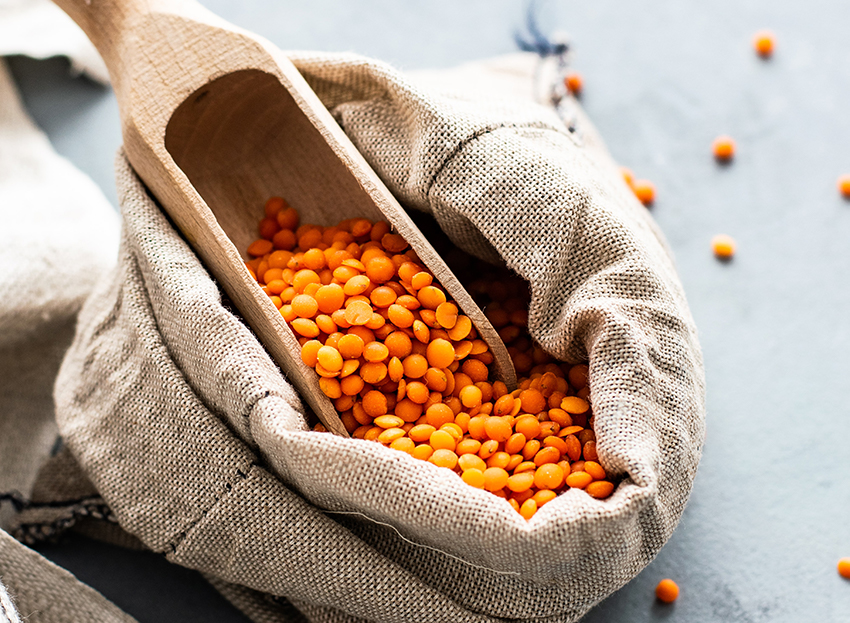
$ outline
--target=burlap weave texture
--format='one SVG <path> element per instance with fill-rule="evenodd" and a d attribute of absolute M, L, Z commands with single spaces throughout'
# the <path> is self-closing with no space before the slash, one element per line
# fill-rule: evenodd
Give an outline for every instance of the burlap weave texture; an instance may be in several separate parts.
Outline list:
<path fill-rule="evenodd" d="M 465 621 L 526 620 L 573 621 L 636 574 L 652 559 L 674 529 L 689 495 L 704 437 L 703 370 L 695 329 L 668 251 L 646 210 L 636 201 L 587 120 L 580 113 L 573 133 L 551 109 L 518 99 L 470 99 L 436 95 L 383 64 L 349 55 L 296 55 L 296 64 L 382 179 L 408 208 L 429 211 L 458 246 L 480 257 L 500 260 L 532 285 L 529 326 L 536 339 L 554 355 L 572 362 L 588 358 L 600 461 L 622 480 L 612 498 L 601 502 L 573 489 L 542 508 L 529 523 L 492 494 L 469 488 L 453 473 L 372 443 L 305 431 L 299 398 L 248 329 L 226 307 L 214 282 L 158 209 L 123 158 L 117 164 L 124 228 L 118 268 L 95 292 L 82 311 L 75 341 L 65 360 L 56 386 L 57 418 L 65 440 L 124 528 L 170 559 L 251 591 L 264 621 L 279 602 L 282 621 L 291 604 L 314 621 Z"/>
<path fill-rule="evenodd" d="M 123 612 L 97 592 L 79 581 L 67 571 L 55 565 L 15 540 L 5 532 L 0 529 L 0 578 L 10 582 L 8 595 L 0 583 L 0 623 L 46 623 L 96 621 L 100 623 L 135 623 L 135 619 Z"/>

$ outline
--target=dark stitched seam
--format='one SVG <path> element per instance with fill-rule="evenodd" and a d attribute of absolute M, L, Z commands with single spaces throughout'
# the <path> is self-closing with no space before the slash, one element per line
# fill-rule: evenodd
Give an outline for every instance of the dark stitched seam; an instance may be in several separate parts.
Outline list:
<path fill-rule="evenodd" d="M 103 502 L 98 504 L 82 505 L 71 508 L 68 516 L 58 518 L 48 524 L 35 522 L 20 523 L 16 530 L 30 530 L 34 528 L 46 526 L 53 526 L 66 523 L 74 519 L 92 516 L 93 512 L 102 516 L 101 518 L 113 522 L 118 522 L 108 505 Z"/>
<path fill-rule="evenodd" d="M 249 403 L 246 410 L 241 416 L 245 419 L 249 419 L 254 409 L 260 401 L 271 396 L 272 394 L 270 390 L 265 390 L 262 394 L 256 397 L 253 401 Z"/>
<path fill-rule="evenodd" d="M 544 121 L 519 124 L 513 124 L 509 123 L 493 125 L 480 129 L 458 143 L 452 151 L 445 159 L 439 168 L 432 177 L 429 183 L 425 196 L 430 196 L 432 188 L 438 178 L 453 159 L 456 156 L 471 142 L 483 136 L 502 129 L 516 129 L 529 128 L 549 130 L 565 136 L 569 137 L 569 133 Z"/>
<path fill-rule="evenodd" d="M 0 494 L 0 502 L 7 500 L 11 502 L 19 512 L 24 510 L 44 508 L 58 508 L 75 506 L 80 505 L 89 505 L 103 503 L 101 497 L 96 495 L 80 498 L 60 501 L 36 502 L 27 499 L 19 493 L 14 491 Z"/>
<path fill-rule="evenodd" d="M 25 497 L 19 491 L 12 490 L 4 493 L 0 493 L 0 504 L 4 501 L 9 501 L 15 508 L 19 512 L 29 504 Z"/>
<path fill-rule="evenodd" d="M 228 494 L 232 491 L 233 486 L 231 482 L 224 483 L 224 492 L 215 498 L 212 504 L 206 509 L 171 541 L 166 546 L 172 554 L 176 553 L 177 549 L 193 528 L 204 519 L 213 508 Z M 248 474 L 254 467 L 262 467 L 256 462 L 249 463 L 249 469 L 245 473 L 240 469 L 236 468 L 236 474 L 239 480 L 243 480 L 247 479 Z"/>
<path fill-rule="evenodd" d="M 70 515 L 58 518 L 49 523 L 23 523 L 16 527 L 14 531 L 15 538 L 29 546 L 52 538 L 76 524 L 79 519 L 86 518 L 91 518 L 108 521 L 114 523 L 118 523 L 110 508 L 104 502 L 94 504 L 82 505 L 70 509 Z"/>
<path fill-rule="evenodd" d="M 254 440 L 253 431 L 250 424 L 250 418 L 254 410 L 263 399 L 274 396 L 281 399 L 287 404 L 289 404 L 283 397 L 277 394 L 272 394 L 272 391 L 267 390 L 260 396 L 259 396 L 251 403 L 242 418 L 247 419 L 248 433 L 252 441 Z M 252 466 L 255 465 L 260 466 L 260 463 L 253 463 Z"/>

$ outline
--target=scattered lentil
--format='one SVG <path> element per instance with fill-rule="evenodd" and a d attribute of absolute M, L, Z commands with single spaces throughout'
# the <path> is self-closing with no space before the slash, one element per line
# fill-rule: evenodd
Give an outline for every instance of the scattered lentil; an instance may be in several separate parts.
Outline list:
<path fill-rule="evenodd" d="M 724 135 L 715 138 L 712 144 L 712 151 L 715 158 L 720 162 L 725 163 L 731 161 L 734 155 L 736 147 L 735 142 L 731 137 Z"/>
<path fill-rule="evenodd" d="M 839 176 L 838 183 L 837 182 L 839 191 L 845 199 L 850 199 L 850 174 Z"/>
<path fill-rule="evenodd" d="M 715 255 L 718 259 L 726 261 L 730 260 L 734 256 L 736 247 L 734 239 L 729 236 L 724 234 L 716 235 L 712 240 L 712 248 Z"/>
<path fill-rule="evenodd" d="M 655 591 L 657 599 L 665 603 L 672 603 L 678 598 L 679 592 L 679 586 L 671 579 L 663 579 L 657 584 Z"/>
<path fill-rule="evenodd" d="M 766 59 L 772 56 L 775 45 L 775 38 L 773 33 L 767 30 L 763 30 L 756 33 L 753 39 L 753 46 L 758 55 Z"/>
<path fill-rule="evenodd" d="M 565 86 L 570 93 L 577 97 L 581 94 L 583 87 L 583 78 L 581 74 L 577 72 L 570 72 L 564 79 Z"/>
<path fill-rule="evenodd" d="M 641 179 L 642 180 L 635 180 L 632 187 L 634 192 L 637 197 L 645 206 L 649 206 L 653 204 L 655 200 L 655 193 L 656 195 L 655 186 L 650 181 Z"/>

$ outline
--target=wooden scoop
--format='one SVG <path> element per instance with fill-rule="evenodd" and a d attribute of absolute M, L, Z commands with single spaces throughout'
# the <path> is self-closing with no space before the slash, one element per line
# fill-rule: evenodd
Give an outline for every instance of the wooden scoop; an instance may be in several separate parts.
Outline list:
<path fill-rule="evenodd" d="M 485 316 L 331 116 L 300 74 L 280 50 L 267 41 L 228 24 L 191 0 L 54 0 L 83 28 L 106 62 L 119 105 L 125 152 L 130 162 L 277 362 L 330 432 L 348 435 L 331 403 L 319 389 L 317 374 L 301 362 L 299 342 L 280 314 L 249 273 L 240 254 L 254 239 L 267 197 L 281 195 L 300 211 L 302 221 L 328 226 L 350 217 L 387 220 L 407 241 L 471 321 L 494 354 L 497 375 L 512 389 L 517 379 L 506 348 Z"/>

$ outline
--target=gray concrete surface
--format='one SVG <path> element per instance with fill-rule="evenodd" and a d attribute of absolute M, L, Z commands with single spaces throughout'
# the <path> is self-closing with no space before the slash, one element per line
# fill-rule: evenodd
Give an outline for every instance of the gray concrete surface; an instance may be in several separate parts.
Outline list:
<path fill-rule="evenodd" d="M 837 195 L 836 178 L 850 169 L 850 4 L 841 0 L 713 0 L 658 0 L 654 3 L 553 0 L 541 6 L 544 30 L 568 30 L 575 45 L 575 66 L 585 77 L 584 103 L 616 158 L 656 184 L 659 197 L 653 211 L 672 246 L 701 336 L 708 381 L 708 439 L 694 491 L 680 527 L 656 560 L 637 578 L 590 613 L 585 622 L 850 622 L 850 582 L 836 575 L 837 559 L 850 555 L 850 276 L 850 203 Z M 523 23 L 524 6 L 512 0 L 437 0 L 423 4 L 384 0 L 244 1 L 206 0 L 205 5 L 226 18 L 273 40 L 282 47 L 357 51 L 408 68 L 437 67 L 513 51 L 512 32 Z M 28 108 L 61 152 L 94 178 L 113 199 L 112 159 L 119 142 L 116 107 L 110 93 L 86 80 L 66 78 L 64 62 L 15 59 L 11 65 Z M 131 596 L 142 591 L 173 604 L 174 620 L 187 620 L 202 586 L 150 558 L 136 566 L 131 556 L 73 543 L 43 550 L 143 621 L 166 620 Z M 720 167 L 710 157 L 710 142 L 724 132 L 738 141 L 738 156 L 730 166 Z M 734 236 L 740 249 L 728 265 L 713 260 L 709 239 L 720 231 Z M 754 32 L 765 27 L 776 31 L 777 52 L 769 62 L 755 57 L 750 42 Z M 653 587 L 662 577 L 674 577 L 683 591 L 674 606 L 654 602 Z M 163 593 L 151 574 L 186 583 L 187 593 Z M 221 605 L 213 621 L 243 621 L 239 614 Z M 109 562 L 110 574 L 92 573 Z"/>

